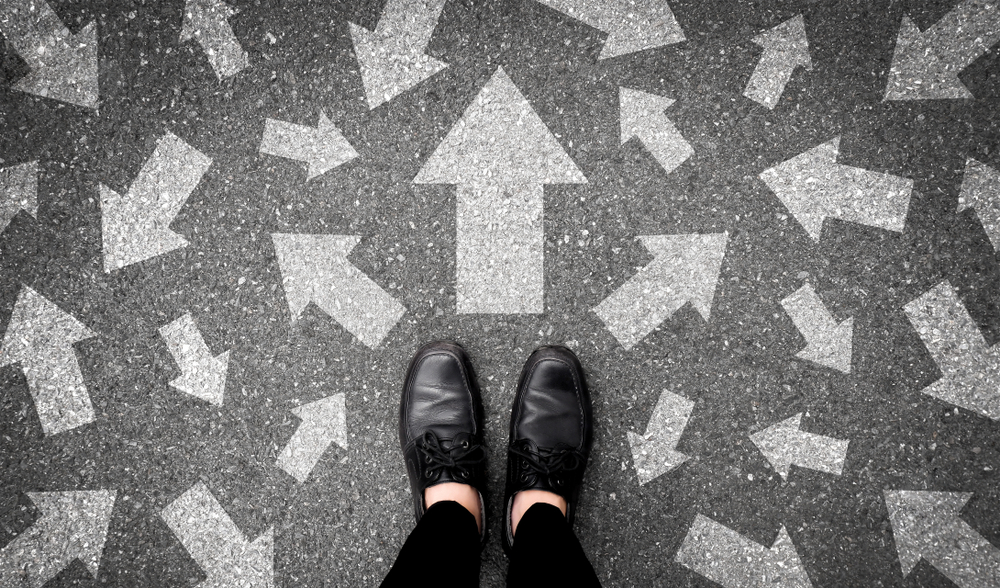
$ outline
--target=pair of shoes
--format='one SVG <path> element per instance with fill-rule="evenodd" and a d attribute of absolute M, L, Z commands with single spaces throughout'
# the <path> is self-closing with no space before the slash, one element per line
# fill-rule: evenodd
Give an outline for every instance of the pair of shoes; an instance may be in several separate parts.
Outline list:
<path fill-rule="evenodd" d="M 509 554 L 514 540 L 511 517 L 515 494 L 524 490 L 542 490 L 557 494 L 567 501 L 567 520 L 572 525 L 592 440 L 592 411 L 582 367 L 574 353 L 565 347 L 547 346 L 533 351 L 522 371 L 511 412 L 504 504 L 504 548 Z M 417 351 L 406 374 L 400 408 L 399 434 L 412 492 L 417 522 L 425 513 L 424 492 L 428 487 L 447 482 L 469 484 L 479 493 L 483 532 L 480 538 L 485 545 L 487 528 L 483 496 L 486 488 L 486 453 L 483 443 L 483 415 L 479 390 L 471 364 L 465 351 L 456 343 L 441 341 L 426 344 Z"/>

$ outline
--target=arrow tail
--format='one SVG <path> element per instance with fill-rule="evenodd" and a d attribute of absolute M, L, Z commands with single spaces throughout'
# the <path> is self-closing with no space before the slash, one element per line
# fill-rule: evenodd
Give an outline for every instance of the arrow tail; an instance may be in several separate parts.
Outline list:
<path fill-rule="evenodd" d="M 181 41 L 195 39 L 205 52 L 214 71 L 220 80 L 237 74 L 248 66 L 248 55 L 239 42 L 228 20 L 235 12 L 222 0 L 188 0 L 181 34 Z"/>
<path fill-rule="evenodd" d="M 936 23 L 923 33 L 929 46 L 941 61 L 958 66 L 961 71 L 981 56 L 1000 40 L 1000 7 L 991 2 L 978 0 L 963 0 Z"/>
<path fill-rule="evenodd" d="M 850 441 L 806 432 L 802 432 L 798 444 L 794 446 L 795 457 L 792 459 L 792 463 L 799 466 L 834 475 L 841 475 Z"/>
<path fill-rule="evenodd" d="M 694 406 L 694 402 L 683 397 L 665 390 L 658 400 L 646 429 L 645 434 L 641 436 L 631 432 L 627 435 L 631 449 L 634 464 L 640 484 L 645 484 L 679 466 L 688 459 L 687 455 L 679 452 L 675 449 L 682 435 Z"/>
<path fill-rule="evenodd" d="M 753 72 L 743 95 L 771 110 L 775 107 L 792 77 L 796 64 L 788 62 L 786 55 L 782 52 L 765 49 Z"/>
<path fill-rule="evenodd" d="M 375 29 L 375 34 L 381 36 L 385 39 L 396 39 L 395 44 L 404 50 L 406 54 L 423 53 L 432 36 L 444 7 L 446 0 L 389 0 L 386 5 Z"/>
<path fill-rule="evenodd" d="M 302 423 L 279 455 L 276 465 L 294 478 L 300 483 L 304 483 L 330 445 L 334 442 L 346 449 L 347 443 L 346 414 L 346 397 L 342 392 L 300 407 L 293 412 L 302 419 Z"/>
<path fill-rule="evenodd" d="M 310 127 L 273 119 L 266 119 L 264 132 L 261 141 L 260 152 L 271 155 L 303 162 L 309 162 L 319 150 L 318 143 L 317 130 Z"/>
<path fill-rule="evenodd" d="M 643 143 L 667 174 L 671 173 L 694 154 L 694 150 L 672 122 L 663 115 L 662 119 L 656 121 L 651 124 L 647 131 L 641 134 L 645 137 Z"/>
<path fill-rule="evenodd" d="M 204 484 L 199 482 L 175 500 L 162 511 L 161 517 L 195 561 L 211 576 L 214 571 L 224 569 L 229 566 L 233 559 L 228 550 L 235 548 L 244 549 L 247 543 L 244 536 L 225 510 Z"/>

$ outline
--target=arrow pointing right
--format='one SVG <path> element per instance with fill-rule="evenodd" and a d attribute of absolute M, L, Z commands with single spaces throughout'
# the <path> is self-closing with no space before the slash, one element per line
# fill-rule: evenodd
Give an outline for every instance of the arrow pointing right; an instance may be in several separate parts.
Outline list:
<path fill-rule="evenodd" d="M 898 232 L 903 230 L 908 210 L 913 182 L 909 179 L 836 163 L 839 153 L 840 138 L 838 137 L 762 172 L 759 176 L 777 196 L 815 241 L 819 240 L 824 219 L 830 217 Z"/>
<path fill-rule="evenodd" d="M 752 442 L 756 445 L 783 479 L 787 479 L 791 464 L 840 476 L 850 441 L 809 433 L 801 430 L 801 412 L 792 417 L 749 436 Z"/>
<path fill-rule="evenodd" d="M 746 97 L 759 103 L 769 109 L 773 109 L 782 95 L 796 68 L 800 66 L 812 71 L 812 63 L 807 40 L 803 15 L 798 15 L 755 37 L 752 42 L 763 47 L 764 51 L 752 74 L 744 93 Z"/>
<path fill-rule="evenodd" d="M 853 318 L 849 318 L 838 325 L 809 284 L 805 284 L 797 291 L 781 301 L 782 306 L 800 332 L 808 343 L 804 349 L 796 354 L 797 357 L 846 373 L 851 373 L 853 338 Z"/>
<path fill-rule="evenodd" d="M 658 400 L 643 436 L 629 431 L 627 436 L 631 449 L 634 465 L 640 485 L 646 484 L 661 475 L 679 466 L 687 460 L 688 456 L 675 450 L 693 409 L 694 402 L 665 390 Z"/>
<path fill-rule="evenodd" d="M 331 443 L 335 443 L 346 450 L 347 446 L 346 400 L 345 393 L 339 393 L 295 408 L 291 411 L 303 421 L 278 457 L 276 465 L 295 478 L 300 483 L 304 483 Z"/>
<path fill-rule="evenodd" d="M 30 73 L 14 85 L 15 89 L 36 95 L 61 101 L 96 110 L 99 96 L 98 81 L 98 49 L 95 23 L 91 22 L 76 35 L 72 35 L 49 5 L 43 0 L 3 0 L 0 4 L 0 28 L 7 40 L 32 69 Z"/>
<path fill-rule="evenodd" d="M 681 546 L 675 557 L 675 561 L 716 583 L 728 588 L 811 588 L 812 584 L 784 527 L 780 531 L 770 550 L 750 540 L 721 524 L 699 514 L 685 537 Z"/>
<path fill-rule="evenodd" d="M 308 179 L 312 179 L 355 158 L 359 155 L 338 129 L 322 111 L 316 128 L 267 118 L 259 152 L 308 163 Z"/>
<path fill-rule="evenodd" d="M 967 161 L 960 193 L 958 213 L 972 207 L 976 215 L 985 229 L 992 243 L 995 250 L 1000 251 L 1000 172 L 970 157 Z"/>
<path fill-rule="evenodd" d="M 685 304 L 690 301 L 706 321 L 709 318 L 728 239 L 727 233 L 642 236 L 638 238 L 655 258 L 593 310 L 626 349 L 631 349 Z"/>
<path fill-rule="evenodd" d="M 908 576 L 920 559 L 924 559 L 960 588 L 995 588 L 1000 585 L 1000 551 L 960 518 L 961 511 L 973 493 L 921 491 L 886 490 L 884 494 L 903 575 Z"/>
<path fill-rule="evenodd" d="M 92 577 L 97 577 L 117 493 L 107 490 L 92 491 L 46 492 L 26 493 L 40 512 L 40 518 L 30 527 L 7 544 L 0 552 L 0 585 L 10 588 L 25 586 L 40 588 L 77 559 L 83 563 Z"/>
<path fill-rule="evenodd" d="M 686 39 L 683 31 L 677 22 L 666 0 L 537 0 L 541 3 L 581 21 L 590 26 L 609 33 L 599 58 L 606 59 L 645 50 L 682 42 Z"/>
<path fill-rule="evenodd" d="M 622 145 L 633 137 L 637 137 L 656 159 L 666 173 L 670 173 L 694 154 L 694 150 L 663 112 L 667 108 L 673 104 L 675 100 L 632 89 L 620 87 L 620 137 Z"/>
<path fill-rule="evenodd" d="M 37 178 L 38 170 L 37 161 L 32 161 L 0 170 L 0 232 L 4 231 L 18 211 L 23 210 L 34 216 L 37 212 Z"/>

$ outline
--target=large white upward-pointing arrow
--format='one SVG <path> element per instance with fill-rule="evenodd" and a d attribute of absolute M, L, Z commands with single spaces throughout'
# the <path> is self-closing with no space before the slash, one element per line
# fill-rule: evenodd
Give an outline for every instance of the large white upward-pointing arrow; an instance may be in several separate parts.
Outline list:
<path fill-rule="evenodd" d="M 795 356 L 846 373 L 851 373 L 853 341 L 853 317 L 837 324 L 810 284 L 805 284 L 797 291 L 781 301 L 782 306 L 806 341 L 806 347 Z"/>
<path fill-rule="evenodd" d="M 102 233 L 105 272 L 109 272 L 187 246 L 187 240 L 170 230 L 169 226 L 212 163 L 212 160 L 170 132 L 159 140 L 151 157 L 146 161 L 126 195 L 122 196 L 107 186 L 101 185 Z"/>
<path fill-rule="evenodd" d="M 688 456 L 677 451 L 676 447 L 687 423 L 694 406 L 694 402 L 671 392 L 665 390 L 658 400 L 643 436 L 630 431 L 627 435 L 633 458 L 633 462 L 640 484 L 645 484 L 677 467 L 687 460 Z"/>
<path fill-rule="evenodd" d="M 459 313 L 544 313 L 544 247 L 543 200 L 545 183 L 586 183 L 586 179 L 501 67 L 484 87 L 414 179 L 414 183 L 458 184 L 456 225 L 457 229 L 457 308 Z"/>
<path fill-rule="evenodd" d="M 204 484 L 199 482 L 169 505 L 162 511 L 161 516 L 191 556 L 205 572 L 207 578 L 200 586 L 204 588 L 273 588 L 273 529 L 269 529 L 252 542 L 248 541 L 223 508 Z"/>
<path fill-rule="evenodd" d="M 389 101 L 445 68 L 447 64 L 424 54 L 446 0 L 388 0 L 374 32 L 350 23 L 351 32 L 370 110 Z"/>
<path fill-rule="evenodd" d="M 990 347 L 974 321 L 957 296 L 949 282 L 945 281 L 904 307 L 906 313 L 942 373 L 942 377 L 924 389 L 923 393 L 983 415 L 995 420 L 1000 420 L 1000 348 Z"/>
<path fill-rule="evenodd" d="M 830 217 L 898 232 L 902 231 L 908 211 L 913 182 L 909 179 L 837 163 L 840 141 L 839 137 L 807 151 L 761 173 L 760 177 L 777 196 L 814 240 L 819 241 L 824 219 Z"/>
<path fill-rule="evenodd" d="M 30 73 L 13 86 L 18 90 L 96 110 L 99 96 L 98 81 L 98 54 L 97 35 L 95 23 L 91 22 L 75 35 L 71 34 L 45 0 L 3 0 L 0 4 L 0 28 L 7 40 L 27 63 L 31 69 Z"/>
<path fill-rule="evenodd" d="M 887 490 L 884 494 L 898 554 L 904 576 L 908 575 L 920 560 L 924 559 L 960 588 L 995 588 L 1000 585 L 1000 550 L 978 533 L 961 518 L 961 511 L 973 493 L 923 491 Z"/>
<path fill-rule="evenodd" d="M 274 245 L 292 320 L 296 321 L 311 301 L 365 344 L 373 348 L 380 344 L 406 311 L 405 307 L 350 262 L 348 257 L 360 240 L 359 236 L 338 235 L 282 234 L 276 233 L 271 235 Z"/>
<path fill-rule="evenodd" d="M 705 320 L 709 319 L 728 239 L 725 233 L 703 234 L 643 236 L 639 238 L 654 259 L 598 305 L 594 310 L 611 332 L 626 349 L 631 349 L 689 301 Z"/>
<path fill-rule="evenodd" d="M 749 436 L 752 442 L 756 445 L 783 479 L 787 479 L 791 464 L 836 475 L 841 475 L 847 451 L 850 441 L 809 433 L 801 430 L 801 413 Z"/>
<path fill-rule="evenodd" d="M 776 106 L 796 68 L 800 66 L 812 71 L 812 64 L 803 16 L 798 15 L 753 38 L 754 43 L 763 47 L 764 51 L 752 74 L 744 93 L 746 97 L 770 109 Z"/>
<path fill-rule="evenodd" d="M 620 90 L 620 140 L 623 145 L 634 136 L 638 138 L 667 173 L 672 172 L 695 152 L 663 111 L 675 102 L 675 100 L 623 87 Z"/>
<path fill-rule="evenodd" d="M 308 163 L 307 179 L 311 179 L 343 164 L 359 155 L 325 113 L 320 113 L 318 127 L 314 128 L 267 118 L 259 152 Z"/>
<path fill-rule="evenodd" d="M 228 19 L 237 12 L 221 0 L 187 0 L 185 8 L 180 41 L 184 42 L 193 39 L 203 48 L 215 73 L 220 80 L 235 75 L 248 66 L 248 56 L 236 38 Z"/>
<path fill-rule="evenodd" d="M 300 483 L 304 483 L 331 443 L 335 443 L 346 450 L 347 446 L 346 398 L 344 393 L 339 393 L 296 408 L 291 411 L 303 421 L 278 457 L 276 465 L 295 478 Z"/>
<path fill-rule="evenodd" d="M 581 21 L 608 34 L 599 59 L 605 59 L 682 42 L 686 39 L 683 31 L 677 22 L 666 0 L 538 0 L 543 4 Z"/>
<path fill-rule="evenodd" d="M 9 542 L 0 552 L 0 586 L 7 588 L 40 588 L 79 558 L 93 578 L 97 578 L 116 495 L 112 490 L 92 491 L 42 492 L 26 493 L 40 513 L 40 518 L 29 528 Z"/>
<path fill-rule="evenodd" d="M 26 285 L 19 295 L 0 349 L 0 366 L 19 363 L 27 381 L 44 434 L 53 435 L 94 421 L 94 410 L 72 345 L 95 335 L 81 323 Z"/>
<path fill-rule="evenodd" d="M 746 538 L 725 526 L 699 514 L 692 525 L 675 557 L 675 561 L 716 583 L 728 588 L 811 588 L 812 584 L 784 527 L 780 531 L 772 546 L 768 548 Z"/>
<path fill-rule="evenodd" d="M 995 2 L 979 0 L 962 0 L 936 23 L 921 33 L 909 17 L 903 16 L 890 69 L 884 100 L 952 99 L 973 98 L 959 78 L 959 74 L 1000 40 L 1000 8 Z"/>
<path fill-rule="evenodd" d="M 183 374 L 169 383 L 172 386 L 182 392 L 196 397 L 218 406 L 223 404 L 228 369 L 229 351 L 213 357 L 193 318 L 190 314 L 186 314 L 159 330 L 167 345 L 169 351 Z"/>
<path fill-rule="evenodd" d="M 1000 252 L 1000 171 L 969 157 L 967 161 L 960 193 L 958 212 L 972 208 L 983 226 L 996 251 Z"/>

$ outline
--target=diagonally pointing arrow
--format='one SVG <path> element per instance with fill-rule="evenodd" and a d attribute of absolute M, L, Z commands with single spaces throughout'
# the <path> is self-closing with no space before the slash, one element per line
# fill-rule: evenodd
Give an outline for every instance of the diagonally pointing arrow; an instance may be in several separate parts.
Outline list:
<path fill-rule="evenodd" d="M 388 0 L 374 32 L 350 23 L 351 32 L 370 110 L 389 101 L 445 68 L 447 64 L 426 55 L 425 51 L 445 4 L 445 0 Z"/>
<path fill-rule="evenodd" d="M 4 0 L 0 5 L 0 28 L 7 40 L 27 63 L 31 69 L 30 73 L 13 86 L 16 90 L 96 110 L 99 98 L 97 33 L 95 23 L 91 22 L 76 35 L 72 35 L 49 5 L 43 0 Z"/>
<path fill-rule="evenodd" d="M 749 436 L 751 441 L 755 444 L 783 479 L 787 479 L 791 464 L 840 476 L 850 441 L 805 432 L 801 430 L 801 422 L 802 412 L 792 417 Z"/>
<path fill-rule="evenodd" d="M 679 466 L 688 459 L 686 455 L 675 450 L 693 409 L 694 402 L 665 390 L 660 396 L 647 426 L 645 434 L 641 436 L 630 431 L 627 435 L 633 458 L 633 462 L 640 485 L 645 484 Z"/>
<path fill-rule="evenodd" d="M 960 193 L 958 212 L 973 208 L 992 243 L 995 250 L 1000 251 L 1000 172 L 970 157 L 967 161 Z"/>
<path fill-rule="evenodd" d="M 673 104 L 675 100 L 623 87 L 620 90 L 620 140 L 623 145 L 633 137 L 637 137 L 668 174 L 693 155 L 694 150 L 663 112 L 667 108 Z"/>
<path fill-rule="evenodd" d="M 811 588 L 812 584 L 784 527 L 780 530 L 776 539 L 769 549 L 704 516 L 698 514 L 675 557 L 675 561 L 726 588 Z"/>
<path fill-rule="evenodd" d="M 812 64 L 803 16 L 798 15 L 753 38 L 753 42 L 765 49 L 753 72 L 743 95 L 771 110 L 776 106 L 796 68 L 800 66 L 812 71 Z"/>
<path fill-rule="evenodd" d="M 978 533 L 960 517 L 961 511 L 973 493 L 922 491 L 886 490 L 884 494 L 898 554 L 904 576 L 908 575 L 920 560 L 924 559 L 960 588 L 994 588 L 1000 585 L 1000 550 Z"/>
<path fill-rule="evenodd" d="M 543 4 L 581 21 L 590 26 L 609 33 L 599 59 L 606 59 L 636 52 L 682 42 L 685 37 L 666 0 L 538 0 Z"/>
<path fill-rule="evenodd" d="M 248 56 L 236 38 L 228 19 L 237 13 L 222 0 L 187 0 L 185 7 L 180 40 L 184 42 L 194 39 L 203 48 L 218 79 L 222 80 L 237 74 L 248 66 Z"/>
<path fill-rule="evenodd" d="M 544 309 L 544 236 L 543 215 L 544 185 L 555 183 L 586 183 L 586 179 L 504 71 L 499 68 L 414 178 L 414 183 L 458 184 L 457 203 L 457 305 L 459 313 L 542 313 Z"/>
<path fill-rule="evenodd" d="M 901 23 L 883 100 L 960 99 L 973 97 L 958 77 L 963 70 L 1000 40 L 1000 7 L 990 1 L 962 0 L 936 23 L 921 33 L 911 19 L 904 15 Z"/>
<path fill-rule="evenodd" d="M 308 163 L 308 179 L 311 179 L 343 164 L 359 155 L 325 114 L 321 112 L 317 129 L 310 127 L 267 118 L 259 152 Z"/>
<path fill-rule="evenodd" d="M 52 435 L 84 425 L 94 420 L 94 412 L 73 346 L 76 343 L 95 336 L 89 329 L 29 287 L 24 286 L 19 295 L 0 349 L 0 365 L 19 363 L 27 381 L 44 433 Z"/>
<path fill-rule="evenodd" d="M 296 408 L 292 412 L 303 421 L 278 457 L 276 465 L 303 484 L 332 442 L 345 449 L 347 448 L 346 403 L 345 393 L 339 393 Z"/>
<path fill-rule="evenodd" d="M 0 233 L 5 229 L 18 211 L 23 210 L 34 216 L 37 212 L 37 179 L 38 171 L 37 160 L 6 168 L 0 170 Z"/>
<path fill-rule="evenodd" d="M 83 563 L 92 577 L 96 578 L 99 570 L 116 496 L 115 492 L 107 490 L 91 491 L 45 492 L 32 492 L 26 493 L 40 513 L 40 518 L 30 527 L 7 544 L 0 552 L 0 585 L 11 588 L 25 586 L 40 588 L 77 559 Z"/>
<path fill-rule="evenodd" d="M 654 259 L 596 307 L 594 311 L 624 347 L 630 349 L 642 340 L 664 321 L 689 301 L 705 320 L 709 319 L 728 238 L 726 233 L 644 236 L 638 237 Z"/>
<path fill-rule="evenodd" d="M 182 376 L 170 382 L 170 385 L 180 391 L 219 406 L 223 404 L 224 394 L 228 369 L 229 351 L 213 357 L 200 332 L 191 314 L 186 314 L 159 330 L 167 345 L 169 351 L 182 372 Z"/>
<path fill-rule="evenodd" d="M 777 196 L 814 240 L 819 241 L 824 219 L 830 217 L 898 232 L 902 232 L 908 211 L 913 182 L 909 179 L 836 163 L 839 152 L 839 137 L 807 151 L 761 173 L 760 177 Z"/>
<path fill-rule="evenodd" d="M 248 541 L 223 508 L 204 484 L 199 482 L 175 500 L 162 511 L 161 516 L 191 556 L 205 572 L 207 579 L 198 586 L 204 588 L 273 588 L 273 529 L 269 529 L 252 542 Z"/>
<path fill-rule="evenodd" d="M 846 373 L 851 373 L 853 339 L 853 317 L 837 324 L 810 284 L 805 284 L 797 291 L 780 302 L 782 306 L 806 341 L 806 347 L 795 356 Z"/>
<path fill-rule="evenodd" d="M 296 320 L 311 301 L 370 348 L 378 346 L 406 311 L 404 306 L 348 261 L 348 257 L 360 240 L 358 236 L 336 235 L 281 234 L 275 232 L 272 236 L 292 320 Z"/>
<path fill-rule="evenodd" d="M 924 389 L 923 393 L 988 417 L 994 420 L 1000 420 L 1000 349 L 989 346 L 979 329 L 947 280 L 905 306 L 905 312 L 942 373 L 942 377 Z"/>
<path fill-rule="evenodd" d="M 122 196 L 107 186 L 101 185 L 102 208 L 102 233 L 105 271 L 109 272 L 187 246 L 187 240 L 170 230 L 169 226 L 212 163 L 212 160 L 169 132 L 159 140 L 151 157 L 146 161 L 126 195 Z"/>

